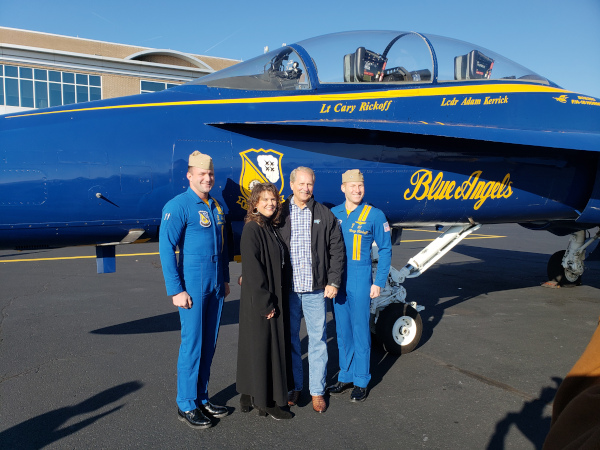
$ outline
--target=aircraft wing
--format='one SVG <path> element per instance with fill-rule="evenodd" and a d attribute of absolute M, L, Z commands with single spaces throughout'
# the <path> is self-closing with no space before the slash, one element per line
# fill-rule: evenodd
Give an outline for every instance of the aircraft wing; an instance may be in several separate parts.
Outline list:
<path fill-rule="evenodd" d="M 279 136 L 285 135 L 291 140 L 306 140 L 306 136 L 312 133 L 335 135 L 336 131 L 325 132 L 326 129 L 348 129 L 369 131 L 377 131 L 427 136 L 466 139 L 499 143 L 525 145 L 539 147 L 560 148 L 596 152 L 600 152 L 600 134 L 573 131 L 533 130 L 513 129 L 467 124 L 449 124 L 438 122 L 408 122 L 371 120 L 367 121 L 347 120 L 332 120 L 269 121 L 212 123 L 210 125 L 244 135 L 260 135 L 261 139 L 270 140 L 265 135 L 272 131 Z"/>

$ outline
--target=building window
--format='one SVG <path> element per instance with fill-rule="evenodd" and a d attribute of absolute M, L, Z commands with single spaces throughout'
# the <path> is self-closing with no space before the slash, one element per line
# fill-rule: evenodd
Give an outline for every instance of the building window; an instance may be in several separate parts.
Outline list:
<path fill-rule="evenodd" d="M 4 83 L 0 83 L 0 105 L 4 105 Z M 4 70 L 3 66 L 0 65 L 0 79 L 3 79 Z"/>
<path fill-rule="evenodd" d="M 174 87 L 179 85 L 177 84 L 168 83 L 162 82 L 157 82 L 141 80 L 140 89 L 140 93 L 148 93 L 160 91 Z"/>
<path fill-rule="evenodd" d="M 75 73 L 6 65 L 0 65 L 0 105 L 31 108 L 45 108 L 102 99 L 100 76 Z"/>

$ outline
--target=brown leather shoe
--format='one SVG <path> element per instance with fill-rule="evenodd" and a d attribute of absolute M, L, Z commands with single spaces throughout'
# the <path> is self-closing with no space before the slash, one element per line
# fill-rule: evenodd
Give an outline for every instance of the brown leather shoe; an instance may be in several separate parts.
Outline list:
<path fill-rule="evenodd" d="M 293 406 L 297 405 L 300 395 L 301 391 L 291 390 L 293 391 L 289 391 L 288 396 L 288 406 Z"/>
<path fill-rule="evenodd" d="M 323 413 L 325 412 L 327 408 L 325 400 L 323 395 L 319 395 L 315 396 L 312 396 L 313 409 L 317 412 L 319 413 Z"/>

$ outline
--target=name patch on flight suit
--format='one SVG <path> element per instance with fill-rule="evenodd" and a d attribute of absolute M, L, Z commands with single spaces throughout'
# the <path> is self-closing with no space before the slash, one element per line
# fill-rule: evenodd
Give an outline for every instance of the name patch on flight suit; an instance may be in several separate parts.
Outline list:
<path fill-rule="evenodd" d="M 217 211 L 217 213 L 216 217 L 217 225 L 224 225 L 225 223 L 225 216 L 221 207 L 217 201 L 213 199 L 215 203 Z"/>
<path fill-rule="evenodd" d="M 221 251 L 223 251 L 225 247 L 225 220 L 226 222 L 225 216 L 223 212 L 223 210 L 220 205 L 217 201 L 213 199 L 214 202 L 217 210 L 216 218 L 217 226 L 220 226 L 221 234 Z"/>
<path fill-rule="evenodd" d="M 199 211 L 200 219 L 200 225 L 204 227 L 210 227 L 211 223 L 210 217 L 208 212 L 206 211 Z"/>

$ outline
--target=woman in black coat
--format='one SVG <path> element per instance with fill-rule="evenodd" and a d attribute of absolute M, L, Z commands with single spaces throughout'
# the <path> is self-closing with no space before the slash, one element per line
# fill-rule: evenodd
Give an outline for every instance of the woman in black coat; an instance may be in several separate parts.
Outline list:
<path fill-rule="evenodd" d="M 270 415 L 276 419 L 289 419 L 293 417 L 287 408 L 288 391 L 293 387 L 290 354 L 288 295 L 289 289 L 289 259 L 286 255 L 286 249 L 276 229 L 281 207 L 277 188 L 268 182 L 255 185 L 248 200 L 248 210 L 241 239 L 242 275 L 239 320 L 239 336 L 236 385 L 238 392 L 242 394 L 240 404 L 243 412 L 248 412 L 253 404 L 262 416 Z"/>

